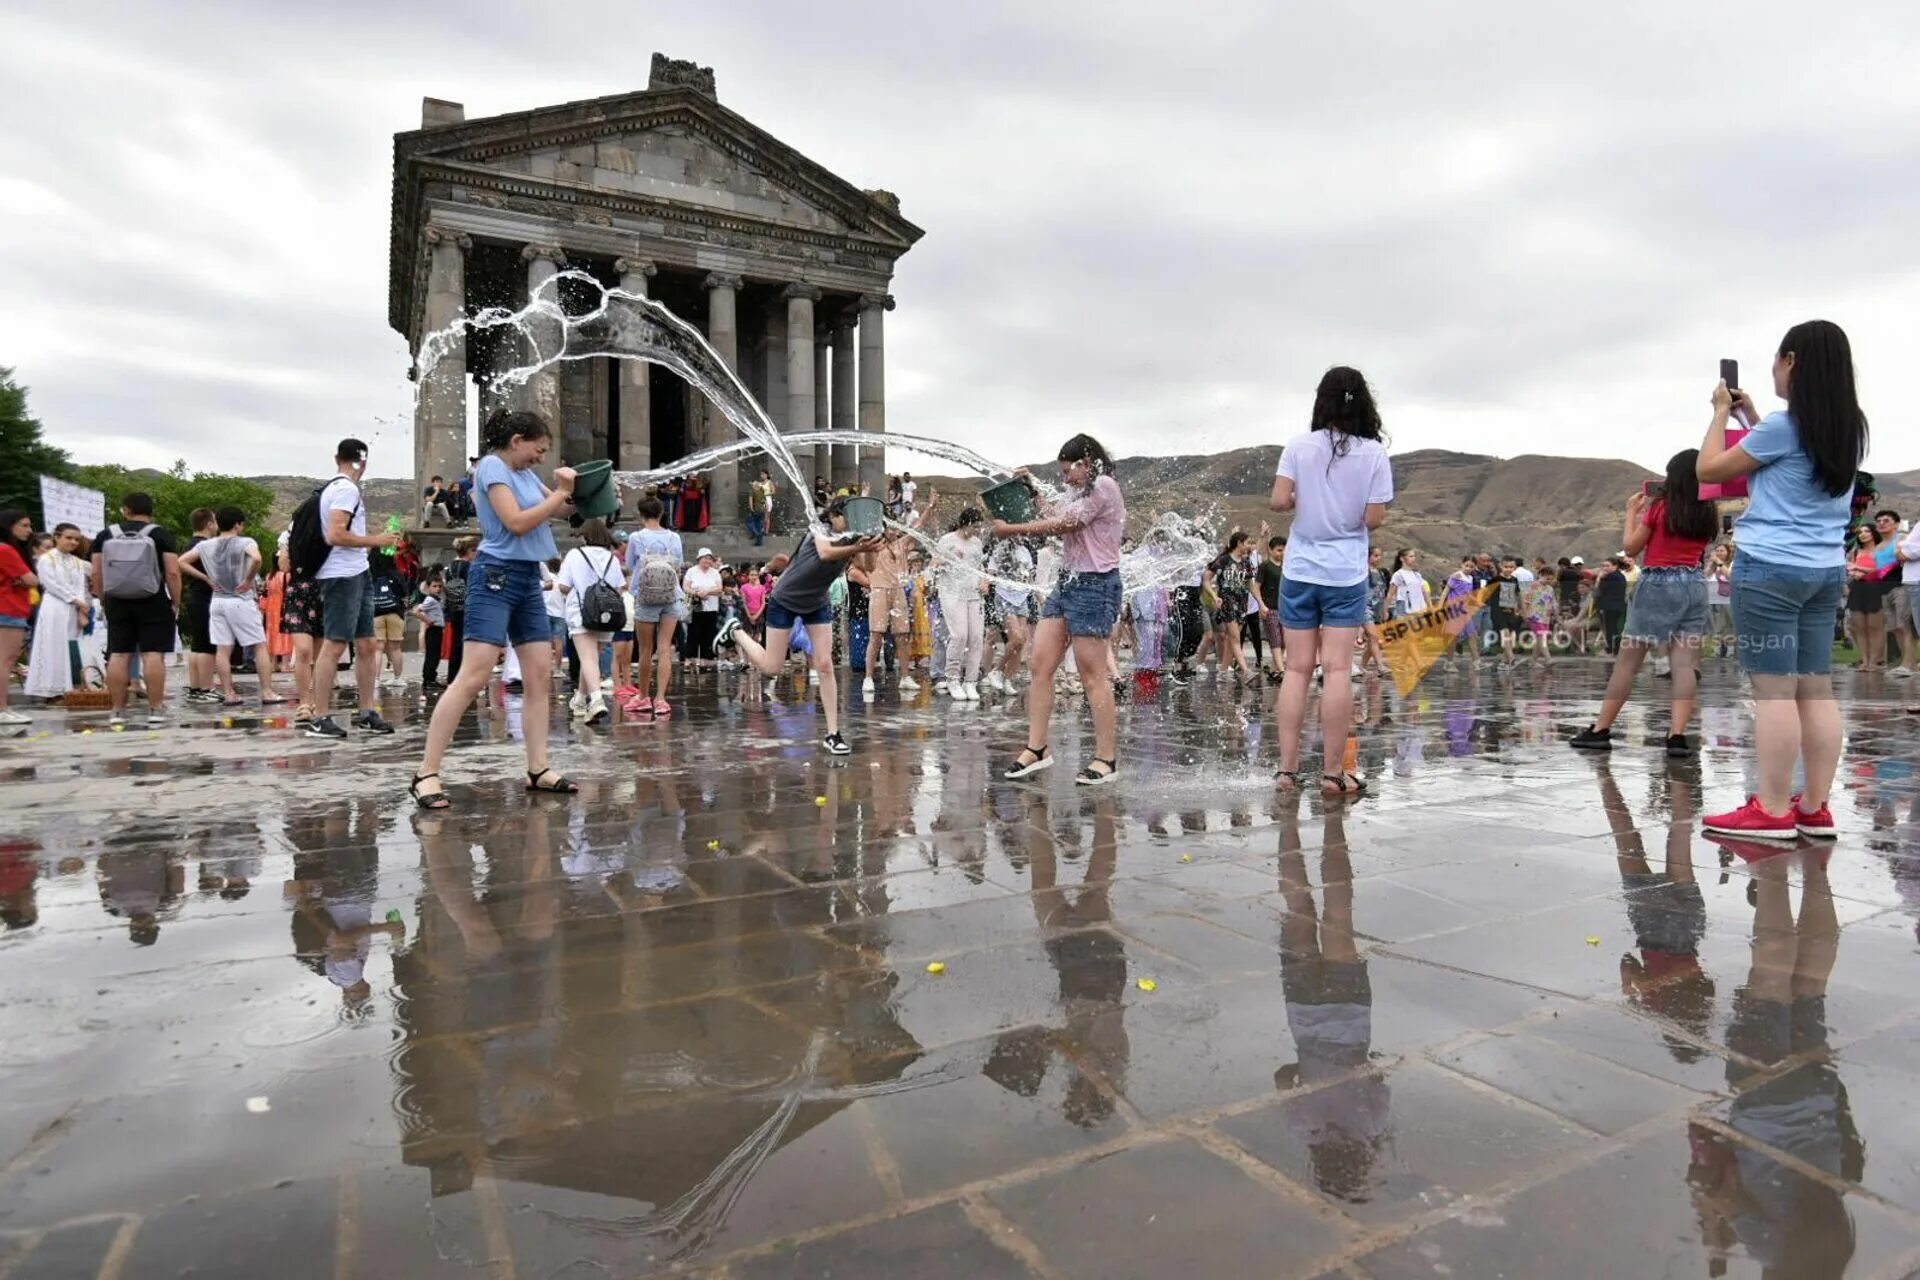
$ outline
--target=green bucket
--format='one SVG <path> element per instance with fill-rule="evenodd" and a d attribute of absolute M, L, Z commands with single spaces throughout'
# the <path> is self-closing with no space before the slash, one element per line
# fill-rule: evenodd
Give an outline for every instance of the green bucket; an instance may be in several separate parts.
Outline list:
<path fill-rule="evenodd" d="M 576 512 L 583 520 L 597 518 L 610 521 L 619 515 L 619 492 L 613 480 L 613 463 L 607 460 L 592 460 L 577 466 L 573 495 Z"/>
<path fill-rule="evenodd" d="M 1023 479 L 1014 479 L 991 487 L 980 495 L 983 505 L 996 519 L 1012 524 L 1024 524 L 1036 519 L 1033 492 Z"/>
<path fill-rule="evenodd" d="M 883 531 L 884 505 L 880 500 L 870 497 L 855 497 L 846 500 L 843 508 L 848 527 L 848 533 L 873 534 Z"/>

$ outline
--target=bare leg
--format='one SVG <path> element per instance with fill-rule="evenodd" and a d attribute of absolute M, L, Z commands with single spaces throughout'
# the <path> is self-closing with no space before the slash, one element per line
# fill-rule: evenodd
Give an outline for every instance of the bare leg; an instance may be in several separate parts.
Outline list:
<path fill-rule="evenodd" d="M 142 655 L 144 691 L 151 711 L 157 715 L 161 712 L 164 702 L 165 692 L 166 668 L 164 654 L 149 652 Z"/>
<path fill-rule="evenodd" d="M 824 720 L 828 736 L 839 732 L 837 674 L 832 659 L 832 623 L 806 627 L 813 652 L 810 660 L 813 669 L 818 675 L 818 688 Z"/>
<path fill-rule="evenodd" d="M 379 656 L 375 641 L 368 636 L 355 640 L 355 672 L 359 710 L 364 711 L 376 709 L 375 685 L 378 672 Z"/>
<path fill-rule="evenodd" d="M 239 699 L 237 689 L 233 683 L 232 670 L 232 647 L 227 645 L 219 645 L 213 657 L 216 679 L 225 701 L 236 703 Z"/>
<path fill-rule="evenodd" d="M 1631 693 L 1634 682 L 1649 653 L 1647 644 L 1637 640 L 1628 639 L 1623 641 L 1603 697 L 1603 705 L 1593 724 L 1594 729 L 1607 730 L 1613 724 Z"/>
<path fill-rule="evenodd" d="M 254 660 L 259 680 L 259 692 L 263 701 L 278 700 L 281 696 L 274 679 L 274 666 L 268 645 L 264 643 L 253 647 Z"/>
<path fill-rule="evenodd" d="M 581 691 L 589 697 L 596 696 L 600 690 L 599 639 L 594 633 L 581 633 L 570 637 L 580 659 L 581 673 Z"/>
<path fill-rule="evenodd" d="M 1094 724 L 1094 757 L 1112 762 L 1117 759 L 1117 714 L 1109 664 L 1106 638 L 1098 636 L 1074 636 L 1072 645 Z"/>
<path fill-rule="evenodd" d="M 653 670 L 655 658 L 658 624 L 639 621 L 636 625 L 636 641 L 635 645 L 638 667 L 637 687 L 641 696 L 646 698 L 653 681 Z"/>
<path fill-rule="evenodd" d="M 1697 644 L 1697 638 L 1682 637 L 1669 646 L 1670 671 L 1672 682 L 1670 735 L 1683 735 L 1687 733 L 1697 705 L 1698 671 L 1701 651 Z"/>
<path fill-rule="evenodd" d="M 549 639 L 514 646 L 520 662 L 524 693 L 522 727 L 528 772 L 537 774 L 549 768 L 548 746 L 550 718 L 547 704 L 551 696 L 552 674 L 552 645 Z"/>
<path fill-rule="evenodd" d="M 613 644 L 612 683 L 616 689 L 630 685 L 631 681 L 634 644 L 629 640 L 615 640 Z"/>
<path fill-rule="evenodd" d="M 1047 745 L 1055 697 L 1053 681 L 1067 646 L 1066 624 L 1064 618 L 1045 618 L 1038 625 L 1034 639 L 1031 668 L 1032 680 L 1028 692 L 1029 727 L 1027 741 L 1029 748 Z"/>
<path fill-rule="evenodd" d="M 1804 758 L 1805 781 L 1802 807 L 1814 812 L 1827 803 L 1841 752 L 1843 735 L 1842 722 L 1829 676 L 1804 676 L 1795 679 L 1793 705 L 1796 713 L 1798 746 Z M 1760 704 L 1756 697 L 1756 714 Z"/>
<path fill-rule="evenodd" d="M 494 665 L 500 658 L 502 647 L 469 640 L 464 645 L 460 672 L 447 687 L 435 707 L 429 722 L 424 754 L 418 771 L 421 776 L 436 775 L 441 770 L 444 753 L 459 723 L 491 677 Z M 443 788 L 436 778 L 420 787 L 423 795 L 436 793 Z M 537 717 L 529 715 L 524 718 L 529 721 Z"/>
<path fill-rule="evenodd" d="M 1345 779 L 1347 775 L 1344 767 L 1353 711 L 1352 677 L 1346 664 L 1336 662 L 1325 666 L 1321 702 L 1321 719 L 1324 749 L 1323 772 Z M 1351 653 L 1359 628 L 1326 627 L 1320 631 L 1321 644 L 1336 653 Z"/>
<path fill-rule="evenodd" d="M 1282 774 L 1294 774 L 1298 772 L 1302 733 L 1321 636 L 1317 630 L 1301 630 L 1287 629 L 1285 634 L 1283 682 L 1276 701 L 1277 730 L 1280 749 L 1280 770 Z M 1344 663 L 1340 665 L 1343 679 L 1350 681 Z M 1329 688 L 1332 673 L 1329 668 Z"/>
<path fill-rule="evenodd" d="M 1800 758 L 1802 743 L 1802 714 L 1798 701 L 1796 676 L 1750 675 L 1754 695 L 1755 741 L 1759 802 L 1768 813 L 1781 816 L 1788 812 L 1794 763 Z M 1805 803 L 1813 808 L 1824 802 L 1838 758 L 1838 711 L 1828 692 L 1827 713 L 1833 724 L 1831 758 L 1817 790 L 1811 777 Z"/>
<path fill-rule="evenodd" d="M 290 658 L 298 704 L 310 708 L 316 705 L 314 693 L 315 643 L 313 636 L 305 634 L 295 634 L 292 638 L 292 652 Z"/>
<path fill-rule="evenodd" d="M 13 670 L 23 646 L 27 634 L 24 628 L 7 627 L 0 629 L 0 712 L 8 709 L 9 688 L 12 682 Z M 69 606 L 59 605 L 63 609 Z"/>
<path fill-rule="evenodd" d="M 675 617 L 663 617 L 656 629 L 653 668 L 656 700 L 665 701 L 670 684 L 674 666 L 674 650 L 673 639 L 678 621 Z"/>
<path fill-rule="evenodd" d="M 113 715 L 124 714 L 129 693 L 130 679 L 131 654 L 117 653 L 109 655 L 106 673 L 106 680 Z"/>

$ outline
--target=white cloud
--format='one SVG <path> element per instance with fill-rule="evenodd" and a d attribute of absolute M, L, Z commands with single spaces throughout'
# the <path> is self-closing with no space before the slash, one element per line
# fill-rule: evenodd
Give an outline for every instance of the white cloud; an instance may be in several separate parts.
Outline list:
<path fill-rule="evenodd" d="M 415 124 L 421 95 L 461 99 L 472 117 L 642 87 L 652 50 L 715 65 L 723 102 L 860 185 L 887 185 L 929 235 L 900 265 L 889 329 L 890 420 L 900 431 L 954 435 L 993 457 L 1027 459 L 1083 428 L 1121 452 L 1192 452 L 1281 439 L 1299 428 L 1321 369 L 1354 362 L 1376 380 L 1397 447 L 1624 456 L 1653 466 L 1695 438 L 1718 357 L 1760 368 L 1788 324 L 1819 313 L 1851 331 L 1882 471 L 1920 466 L 1920 442 L 1901 430 L 1898 382 L 1916 342 L 1914 226 L 1920 224 L 1920 11 L 1883 0 L 1820 13 L 1774 1 L 1719 11 L 1638 2 L 1585 10 L 1507 2 L 1308 8 L 1220 2 L 1173 15 L 1161 4 L 988 2 L 958 12 L 884 3 L 647 7 L 583 0 L 558 17 L 513 3 L 399 7 L 361 1 L 321 8 L 232 3 L 14 6 L 0 30 L 0 365 L 15 365 L 56 439 L 84 458 L 138 456 L 250 471 L 315 471 L 339 434 L 380 439 L 376 462 L 408 458 L 405 344 L 385 327 L 390 135 Z"/>

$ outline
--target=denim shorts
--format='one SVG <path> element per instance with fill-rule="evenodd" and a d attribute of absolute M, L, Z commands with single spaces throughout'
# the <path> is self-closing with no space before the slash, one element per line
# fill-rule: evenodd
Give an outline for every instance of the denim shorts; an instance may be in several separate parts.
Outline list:
<path fill-rule="evenodd" d="M 649 604 L 640 602 L 636 599 L 633 606 L 633 617 L 636 624 L 658 625 L 663 620 L 677 619 L 677 601 L 670 601 L 663 604 Z"/>
<path fill-rule="evenodd" d="M 1644 571 L 1630 603 L 1623 634 L 1624 639 L 1654 646 L 1703 637 L 1708 629 L 1708 583 L 1696 568 L 1649 568 Z"/>
<path fill-rule="evenodd" d="M 770 596 L 766 601 L 765 614 L 768 630 L 792 631 L 797 623 L 806 626 L 816 626 L 831 625 L 833 618 L 833 609 L 830 602 L 824 603 L 817 609 L 804 614 L 797 614 Z"/>
<path fill-rule="evenodd" d="M 1118 569 L 1099 573 L 1062 571 L 1054 590 L 1049 594 L 1041 610 L 1041 619 L 1063 618 L 1070 636 L 1108 638 L 1118 621 L 1123 594 L 1120 575 Z"/>
<path fill-rule="evenodd" d="M 567 620 L 565 616 L 556 616 L 549 613 L 548 617 L 550 638 L 557 640 L 564 640 L 568 638 L 569 629 Z"/>
<path fill-rule="evenodd" d="M 28 629 L 28 621 L 26 617 L 7 614 L 0 614 L 0 628 L 7 628 L 24 630 Z"/>
<path fill-rule="evenodd" d="M 1281 585 L 1280 610 L 1284 629 L 1301 631 L 1314 630 L 1324 627 L 1360 628 L 1370 620 L 1367 583 L 1364 579 L 1351 585 L 1335 587 L 1303 582 L 1293 578 L 1284 578 Z"/>
<path fill-rule="evenodd" d="M 533 560 L 502 560 L 483 553 L 475 558 L 469 568 L 464 627 L 464 640 L 502 647 L 548 642 L 552 635 L 552 625 L 545 608 L 540 562 Z"/>
<path fill-rule="evenodd" d="M 322 609 L 322 634 L 324 639 L 335 643 L 374 637 L 374 602 L 370 571 L 352 576 L 318 580 Z"/>
<path fill-rule="evenodd" d="M 1822 568 L 1774 564 L 1743 554 L 1736 558 L 1732 572 L 1732 603 L 1740 664 L 1749 675 L 1814 676 L 1829 674 L 1837 613 L 1846 588 L 1846 569 L 1840 565 Z"/>

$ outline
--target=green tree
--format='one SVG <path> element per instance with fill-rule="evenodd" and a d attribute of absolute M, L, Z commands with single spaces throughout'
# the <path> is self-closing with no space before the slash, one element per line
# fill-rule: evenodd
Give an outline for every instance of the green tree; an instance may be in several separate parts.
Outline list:
<path fill-rule="evenodd" d="M 156 522 L 183 536 L 191 533 L 190 513 L 203 506 L 215 510 L 231 504 L 245 514 L 249 533 L 268 552 L 278 531 L 267 524 L 274 497 L 272 490 L 241 477 L 209 472 L 189 472 L 183 459 L 166 472 L 137 471 L 111 464 L 77 467 L 78 482 L 105 493 L 110 521 L 117 517 L 118 504 L 128 492 L 144 491 L 154 498 Z"/>
<path fill-rule="evenodd" d="M 14 382 L 12 369 L 0 368 L 0 508 L 19 507 L 31 514 L 36 528 L 44 526 L 39 483 L 42 474 L 71 482 L 75 473 L 69 454 L 43 440 L 41 423 L 28 412 L 28 389 Z"/>

